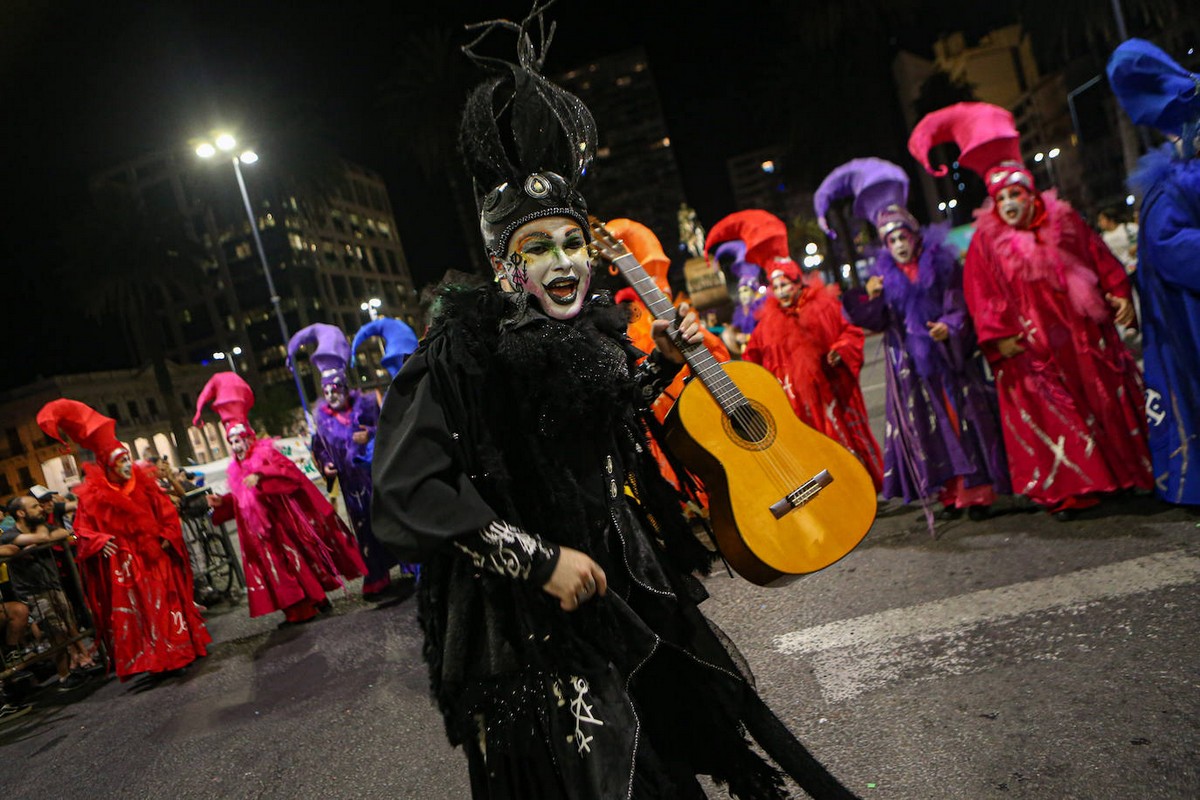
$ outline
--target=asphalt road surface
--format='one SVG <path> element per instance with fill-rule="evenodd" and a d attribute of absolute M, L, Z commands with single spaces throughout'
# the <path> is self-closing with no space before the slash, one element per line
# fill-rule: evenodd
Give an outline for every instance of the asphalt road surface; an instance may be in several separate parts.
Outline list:
<path fill-rule="evenodd" d="M 939 522 L 934 539 L 919 507 L 885 507 L 867 540 L 842 562 L 782 589 L 762 589 L 720 572 L 709 578 L 706 612 L 738 642 L 756 674 L 760 692 L 809 747 L 860 796 L 879 800 L 1013 798 L 1116 800 L 1200 797 L 1200 664 L 1195 645 L 1200 627 L 1200 517 L 1146 498 L 1122 497 L 1071 523 L 1015 511 L 984 522 Z M 467 798 L 465 762 L 447 745 L 430 699 L 411 599 L 379 607 L 364 603 L 355 587 L 334 597 L 334 612 L 307 626 L 277 630 L 280 614 L 250 621 L 243 605 L 215 608 L 207 617 L 216 642 L 210 655 L 182 676 L 155 685 L 99 679 L 68 696 L 43 692 L 33 713 L 0 727 L 0 792 L 10 798 L 430 798 Z M 882 377 L 875 363 L 862 376 L 870 412 L 881 422 Z"/>

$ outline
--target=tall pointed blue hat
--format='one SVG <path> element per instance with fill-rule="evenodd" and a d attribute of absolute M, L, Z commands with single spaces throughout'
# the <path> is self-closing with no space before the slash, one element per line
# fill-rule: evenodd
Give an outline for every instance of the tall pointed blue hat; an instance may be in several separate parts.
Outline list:
<path fill-rule="evenodd" d="M 418 338 L 410 326 L 397 319 L 382 317 L 363 325 L 355 335 L 350 351 L 356 354 L 367 339 L 380 336 L 384 344 L 383 366 L 394 379 L 407 357 L 418 347 Z"/>
<path fill-rule="evenodd" d="M 1175 135 L 1183 135 L 1185 126 L 1194 129 L 1200 119 L 1200 76 L 1183 68 L 1160 48 L 1148 41 L 1134 38 L 1121 43 L 1114 51 L 1107 64 L 1107 72 L 1111 86 L 1120 103 L 1133 122 Z"/>
<path fill-rule="evenodd" d="M 307 326 L 294 334 L 288 344 L 288 366 L 294 372 L 296 368 L 296 358 L 301 347 L 313 346 L 308 355 L 309 360 L 319 372 L 322 386 L 331 383 L 340 382 L 344 383 L 346 368 L 350 360 L 351 350 L 344 333 L 339 327 L 322 323 Z"/>

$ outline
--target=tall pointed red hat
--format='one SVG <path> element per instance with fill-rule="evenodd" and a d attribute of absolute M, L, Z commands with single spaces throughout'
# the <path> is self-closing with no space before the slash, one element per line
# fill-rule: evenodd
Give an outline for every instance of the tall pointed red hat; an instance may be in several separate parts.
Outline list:
<path fill-rule="evenodd" d="M 930 113 L 920 120 L 911 133 L 908 144 L 909 152 L 932 174 L 941 178 L 949 172 L 946 165 L 932 166 L 929 159 L 930 148 L 952 142 L 961 148 L 957 163 L 983 177 L 988 193 L 993 197 L 1005 186 L 1020 184 L 1033 191 L 1034 185 L 1031 173 L 1024 167 L 1020 150 L 1020 136 L 1011 113 L 1001 107 L 982 102 L 961 102 Z"/>
<path fill-rule="evenodd" d="M 48 402 L 36 416 L 37 424 L 46 435 L 65 443 L 68 438 L 84 448 L 94 453 L 98 462 L 106 466 L 111 465 L 120 455 L 128 453 L 128 449 L 116 438 L 115 431 L 116 420 L 101 414 L 82 402 L 64 398 Z"/>
<path fill-rule="evenodd" d="M 710 229 L 706 238 L 705 251 L 711 257 L 716 246 L 726 241 L 739 240 L 746 244 L 745 260 L 758 265 L 768 272 L 775 259 L 789 258 L 786 224 L 777 216 L 761 209 L 750 209 L 732 213 L 723 218 Z"/>
<path fill-rule="evenodd" d="M 198 426 L 202 424 L 201 413 L 205 404 L 210 404 L 217 413 L 225 427 L 227 436 L 237 433 L 245 434 L 251 431 L 248 420 L 248 414 L 254 403 L 254 395 L 249 385 L 235 372 L 220 372 L 211 377 L 197 398 L 196 411 L 193 423 Z"/>

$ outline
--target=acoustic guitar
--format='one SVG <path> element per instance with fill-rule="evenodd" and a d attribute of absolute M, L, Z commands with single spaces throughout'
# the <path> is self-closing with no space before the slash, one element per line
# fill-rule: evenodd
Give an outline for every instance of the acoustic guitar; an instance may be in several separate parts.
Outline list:
<path fill-rule="evenodd" d="M 751 362 L 719 363 L 702 343 L 682 348 L 695 379 L 688 382 L 665 422 L 667 447 L 702 481 L 709 498 L 710 521 L 722 556 L 741 576 L 758 585 L 781 585 L 834 563 L 850 552 L 866 535 L 876 516 L 876 492 L 868 471 L 851 452 L 797 418 L 782 387 L 769 371 Z M 656 319 L 676 320 L 676 309 L 625 246 L 600 224 L 592 226 L 596 251 L 616 266 Z"/>

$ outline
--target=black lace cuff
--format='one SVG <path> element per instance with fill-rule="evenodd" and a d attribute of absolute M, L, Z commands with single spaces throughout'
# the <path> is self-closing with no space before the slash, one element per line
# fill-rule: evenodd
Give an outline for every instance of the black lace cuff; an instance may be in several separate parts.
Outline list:
<path fill-rule="evenodd" d="M 671 383 L 684 365 L 672 361 L 656 348 L 636 368 L 634 377 L 641 389 L 643 399 L 648 405 L 654 402 Z"/>
<path fill-rule="evenodd" d="M 476 568 L 483 569 L 502 576 L 527 581 L 538 586 L 545 584 L 549 579 L 557 563 L 560 551 L 558 547 L 501 520 L 497 520 L 478 532 L 460 537 L 454 541 L 454 545 L 471 559 Z"/>

